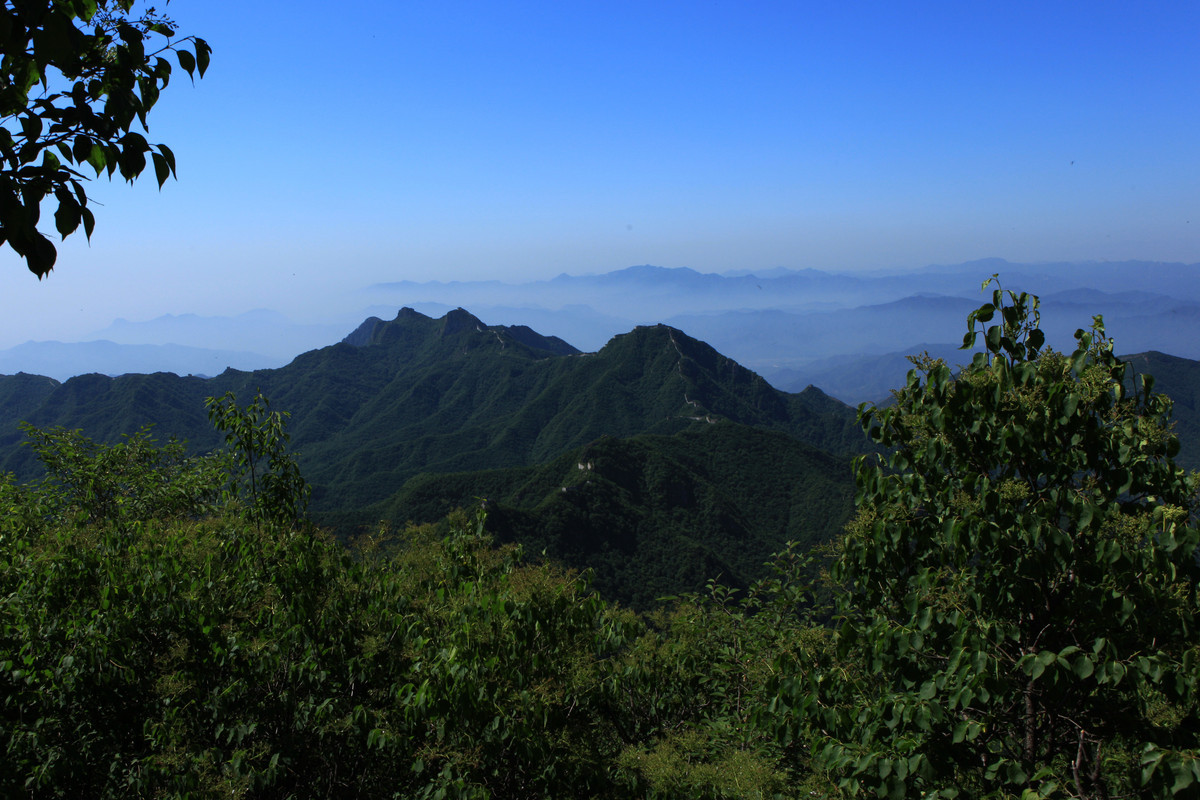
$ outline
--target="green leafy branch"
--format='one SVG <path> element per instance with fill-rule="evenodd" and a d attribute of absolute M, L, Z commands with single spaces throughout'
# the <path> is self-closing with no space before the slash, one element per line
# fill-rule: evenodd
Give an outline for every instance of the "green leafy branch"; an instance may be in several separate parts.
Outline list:
<path fill-rule="evenodd" d="M 283 524 L 293 524 L 301 520 L 306 513 L 311 490 L 302 475 L 295 459 L 286 449 L 289 438 L 285 424 L 288 412 L 270 411 L 268 399 L 259 392 L 246 408 L 240 407 L 234 394 L 228 391 L 222 398 L 208 397 L 205 402 L 210 420 L 219 431 L 223 432 L 237 471 L 227 488 L 232 498 L 246 494 L 248 510 L 255 521 Z"/>
<path fill-rule="evenodd" d="M 148 133 L 147 115 L 171 80 L 172 63 L 164 56 L 173 52 L 180 66 L 193 78 L 206 74 L 212 49 L 201 37 L 175 38 L 175 24 L 152 8 L 140 17 L 130 16 L 135 0 L 41 0 L 37 2 L 8 2 L 0 12 L 0 205 L 0 245 L 7 243 L 40 279 L 53 268 L 57 255 L 54 245 L 38 230 L 42 202 L 52 194 L 57 205 L 53 223 L 63 240 L 82 225 L 89 240 L 96 225 L 82 181 L 90 179 L 74 167 L 88 165 L 97 176 L 118 172 L 131 184 L 151 162 L 159 187 L 176 174 L 175 154 L 164 144 L 151 145 L 142 134 L 132 130 L 135 121 Z M 161 37 L 161 46 L 149 50 L 145 42 Z M 31 93 L 40 84 L 41 92 L 33 97 Z"/>

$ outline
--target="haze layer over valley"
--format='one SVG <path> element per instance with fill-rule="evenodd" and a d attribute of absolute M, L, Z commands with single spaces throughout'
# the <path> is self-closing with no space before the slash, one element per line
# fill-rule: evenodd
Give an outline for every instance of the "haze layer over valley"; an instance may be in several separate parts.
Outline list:
<path fill-rule="evenodd" d="M 640 325 L 665 323 L 704 341 L 786 391 L 799 391 L 811 384 L 850 404 L 882 398 L 905 378 L 909 354 L 926 351 L 955 363 L 963 318 L 981 302 L 980 284 L 996 272 L 1006 287 L 1041 295 L 1048 342 L 1060 349 L 1070 349 L 1074 330 L 1090 325 L 1093 314 L 1102 314 L 1120 353 L 1157 351 L 1186 358 L 1200 358 L 1200 265 L 1133 262 L 1014 264 L 996 258 L 960 264 L 905 271 L 846 272 L 776 268 L 720 274 L 646 265 L 589 275 L 566 275 L 539 281 L 398 281 L 381 283 L 331 297 L 323 319 L 300 319 L 266 309 L 233 316 L 166 315 L 146 320 L 120 319 L 75 343 L 31 342 L 0 351 L 0 374 L 27 372 L 63 380 L 75 374 L 171 371 L 178 374 L 217 375 L 227 366 L 245 370 L 282 366 L 300 353 L 338 341 L 369 315 L 389 319 L 404 305 L 436 317 L 461 306 L 489 324 L 522 325 L 562 339 L 584 352 L 596 352 L 613 337 Z"/>

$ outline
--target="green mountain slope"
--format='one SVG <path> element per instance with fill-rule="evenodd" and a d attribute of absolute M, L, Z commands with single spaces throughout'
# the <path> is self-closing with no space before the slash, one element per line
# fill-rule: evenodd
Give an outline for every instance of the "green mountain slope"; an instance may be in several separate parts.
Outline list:
<path fill-rule="evenodd" d="M 469 507 L 486 498 L 492 528 L 501 540 L 520 542 L 530 554 L 540 553 L 577 568 L 592 568 L 599 591 L 637 606 L 649 605 L 660 596 L 685 589 L 700 590 L 707 579 L 720 575 L 725 584 L 741 587 L 760 574 L 762 564 L 789 540 L 810 545 L 831 538 L 849 515 L 853 491 L 849 460 L 828 454 L 780 433 L 726 421 L 692 427 L 673 435 L 643 435 L 625 439 L 605 437 L 536 467 L 447 474 L 422 474 L 410 480 L 393 497 L 368 509 L 361 522 L 377 519 L 435 520 L 457 507 Z"/>
<path fill-rule="evenodd" d="M 48 377 L 19 373 L 11 376 L 0 376 L 0 408 L 7 417 L 19 418 L 29 414 L 41 405 L 46 399 L 59 386 L 58 382 Z"/>

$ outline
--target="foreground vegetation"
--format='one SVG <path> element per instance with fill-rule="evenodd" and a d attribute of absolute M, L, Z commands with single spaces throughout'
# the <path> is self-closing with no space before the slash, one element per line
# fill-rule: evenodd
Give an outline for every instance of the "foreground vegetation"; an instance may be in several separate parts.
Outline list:
<path fill-rule="evenodd" d="M 210 416 L 228 440 L 223 454 L 190 458 L 179 445 L 156 446 L 144 433 L 105 447 L 63 430 L 28 432 L 50 476 L 38 485 L 0 482 L 0 793 L 5 796 L 378 797 L 1067 797 L 1189 796 L 1200 786 L 1198 541 L 1194 484 L 1170 460 L 1178 447 L 1166 424 L 1170 404 L 1143 378 L 1127 393 L 1128 376 L 1097 324 L 1071 356 L 1042 351 L 1035 298 L 999 292 L 969 320 L 988 349 L 957 377 L 940 362 L 923 360 L 888 409 L 863 409 L 863 427 L 891 456 L 858 461 L 858 514 L 840 540 L 822 551 L 781 551 L 766 578 L 738 593 L 719 585 L 638 615 L 592 593 L 586 576 L 524 559 L 518 548 L 493 546 L 484 512 L 365 538 L 348 550 L 305 523 L 306 487 L 286 450 L 283 419 L 260 398 L 241 409 L 229 397 L 210 402 Z"/>

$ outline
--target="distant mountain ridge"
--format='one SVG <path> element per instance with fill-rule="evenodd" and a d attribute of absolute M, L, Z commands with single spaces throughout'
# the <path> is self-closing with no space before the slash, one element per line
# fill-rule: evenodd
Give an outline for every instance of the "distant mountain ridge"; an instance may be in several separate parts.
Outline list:
<path fill-rule="evenodd" d="M 395 320 L 385 321 L 377 317 L 370 317 L 344 338 L 341 342 L 358 347 L 387 344 L 398 339 L 403 340 L 414 334 L 429 335 L 436 328 L 437 334 L 443 337 L 450 336 L 460 331 L 473 329 L 477 332 L 483 332 L 486 328 L 482 322 L 461 308 L 448 312 L 441 320 L 433 320 L 408 307 L 400 308 Z M 510 326 L 494 326 L 494 334 L 503 345 L 501 333 L 532 349 L 554 355 L 576 355 L 581 351 L 557 337 L 545 337 L 525 325 Z"/>
<path fill-rule="evenodd" d="M 285 360 L 259 353 L 242 350 L 222 350 L 171 344 L 119 344 L 106 340 L 76 343 L 48 342 L 28 342 L 0 353 L 0 375 L 17 373 L 33 363 L 40 374 L 62 381 L 86 371 L 115 376 L 129 373 L 169 371 L 179 374 L 216 375 L 228 368 L 251 370 L 281 366 Z"/>
<path fill-rule="evenodd" d="M 1044 327 L 1054 347 L 1069 348 L 1073 330 L 1089 325 L 1093 314 L 1103 313 L 1121 352 L 1160 351 L 1187 358 L 1200 358 L 1200 265 L 1146 262 L 1018 264 L 994 258 L 954 265 L 936 265 L 918 269 L 847 273 L 809 269 L 740 270 L 724 274 L 704 273 L 685 267 L 637 266 L 594 275 L 568 275 L 533 281 L 391 281 L 349 292 L 322 304 L 322 319 L 341 318 L 340 324 L 296 324 L 278 312 L 260 310 L 227 317 L 168 315 L 145 322 L 117 321 L 92 338 L 111 340 L 126 351 L 121 365 L 137 365 L 137 369 L 107 368 L 103 373 L 167 371 L 214 375 L 213 359 L 162 362 L 125 346 L 139 344 L 174 344 L 225 351 L 248 350 L 278 359 L 272 364 L 226 357 L 230 365 L 242 369 L 283 365 L 297 354 L 326 345 L 369 316 L 389 317 L 402 305 L 437 318 L 460 306 L 501 325 L 528 327 L 590 353 L 600 350 L 611 338 L 640 325 L 667 324 L 705 342 L 784 389 L 795 388 L 798 375 L 811 375 L 825 362 L 917 352 L 921 343 L 955 343 L 960 337 L 964 316 L 986 299 L 979 285 L 996 272 L 1006 287 L 1041 295 Z M 46 373 L 47 359 L 31 349 L 0 351 L 0 372 Z M 96 362 L 75 358 L 62 345 L 55 377 L 97 370 Z M 844 385 L 893 383 L 904 376 L 877 359 L 874 367 L 864 360 L 861 368 L 880 370 L 865 381 L 844 381 Z M 874 397 L 842 395 L 840 386 L 824 387 L 852 404 Z"/>
<path fill-rule="evenodd" d="M 644 265 L 597 275 L 560 275 L 552 280 L 523 282 L 399 282 L 378 284 L 369 289 L 374 297 L 394 297 L 433 313 L 439 303 L 467 305 L 508 324 L 535 320 L 539 331 L 559 336 L 584 350 L 598 349 L 611 335 L 640 323 L 659 322 L 686 331 L 785 389 L 797 388 L 796 373 L 810 374 L 820 362 L 919 352 L 921 343 L 957 343 L 967 314 L 986 300 L 980 284 L 997 272 L 1004 287 L 1040 295 L 1043 326 L 1053 346 L 1068 350 L 1075 329 L 1088 326 L 1094 314 L 1103 314 L 1121 352 L 1161 351 L 1188 358 L 1200 358 L 1200 265 L 1149 262 L 1017 264 L 1000 259 L 983 259 L 958 265 L 847 274 L 809 269 L 744 270 L 722 275 Z M 904 376 L 878 362 L 883 370 L 873 381 L 892 383 Z M 851 404 L 876 398 L 838 396 Z"/>

